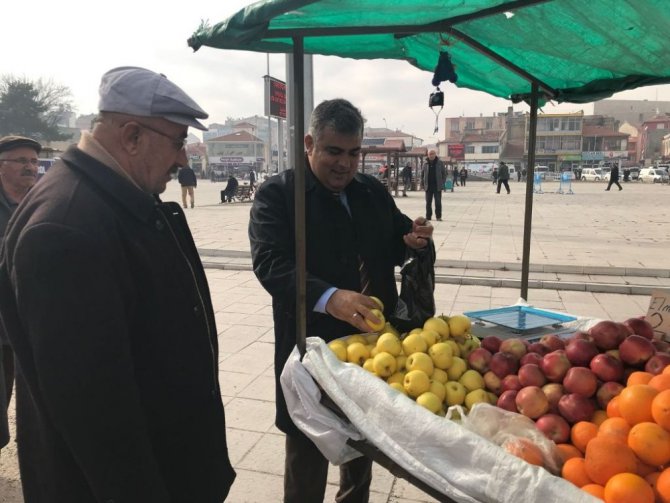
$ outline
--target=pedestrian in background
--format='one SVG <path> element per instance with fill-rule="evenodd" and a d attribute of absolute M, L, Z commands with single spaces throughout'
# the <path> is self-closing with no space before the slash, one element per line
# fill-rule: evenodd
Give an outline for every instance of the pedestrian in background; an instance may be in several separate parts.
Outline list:
<path fill-rule="evenodd" d="M 249 174 L 249 179 L 250 193 L 255 192 L 256 175 L 255 171 L 252 169 L 250 169 Z"/>
<path fill-rule="evenodd" d="M 428 153 L 428 157 L 423 167 L 424 185 L 426 204 L 426 219 L 430 221 L 432 218 L 432 202 L 435 201 L 435 215 L 438 221 L 441 221 L 442 213 L 441 196 L 447 174 L 444 164 L 437 156 L 435 150 L 431 149 Z"/>
<path fill-rule="evenodd" d="M 615 183 L 621 192 L 622 188 L 622 187 L 619 182 L 619 170 L 618 165 L 614 164 L 611 169 L 610 174 L 609 182 L 607 188 L 604 190 L 609 191 L 612 185 Z"/>
<path fill-rule="evenodd" d="M 403 183 L 403 197 L 407 197 L 406 192 L 408 188 L 411 189 L 412 175 L 412 167 L 410 163 L 407 163 L 403 169 L 402 173 Z"/>
<path fill-rule="evenodd" d="M 521 178 L 522 174 L 520 169 L 516 171 L 517 175 L 517 181 L 520 182 L 521 180 Z"/>
<path fill-rule="evenodd" d="M 36 182 L 38 170 L 38 156 L 41 150 L 41 145 L 33 139 L 19 136 L 7 136 L 0 139 L 0 243 L 2 242 L 8 222 L 21 201 Z M 0 449 L 7 445 L 9 438 L 7 411 L 12 394 L 14 383 L 14 355 L 0 322 Z"/>
<path fill-rule="evenodd" d="M 458 166 L 456 165 L 455 164 L 452 170 L 452 174 L 453 186 L 459 186 L 458 182 L 459 174 Z"/>
<path fill-rule="evenodd" d="M 239 185 L 238 181 L 232 173 L 229 176 L 227 184 L 224 190 L 220 192 L 221 203 L 227 202 L 231 203 L 237 191 Z"/>
<path fill-rule="evenodd" d="M 190 207 L 194 209 L 194 190 L 197 186 L 197 179 L 194 172 L 190 166 L 186 165 L 178 169 L 178 181 L 181 185 L 181 189 L 183 208 L 187 208 L 187 194 L 190 199 Z"/>
<path fill-rule="evenodd" d="M 309 438 L 302 433 L 290 418 L 280 383 L 280 376 L 285 363 L 296 344 L 296 277 L 294 219 L 295 169 L 305 170 L 305 233 L 307 284 L 307 336 L 318 336 L 328 342 L 350 334 L 370 331 L 366 320 L 379 321 L 371 312 L 377 305 L 368 295 L 374 295 L 381 299 L 387 316 L 395 310 L 398 298 L 394 270 L 404 262 L 407 247 L 418 249 L 431 245 L 432 228 L 422 217 L 412 221 L 398 210 L 393 199 L 379 180 L 358 170 L 363 134 L 364 120 L 359 110 L 345 99 L 323 101 L 312 112 L 309 132 L 305 137 L 306 159 L 297 166 L 267 180 L 257 192 L 250 215 L 249 232 L 254 272 L 263 286 L 272 296 L 275 331 L 276 426 L 287 435 L 284 477 L 284 503 L 320 503 L 324 501 L 328 470 L 328 461 Z M 341 465 L 339 487 L 335 500 L 339 503 L 369 502 L 372 461 L 363 455 Z"/>
<path fill-rule="evenodd" d="M 17 443 L 25 502 L 182 502 L 219 503 L 225 499 L 235 476 L 227 451 L 224 412 L 218 380 L 218 353 L 216 324 L 207 280 L 181 205 L 158 199 L 179 166 L 187 166 L 185 147 L 188 127 L 207 129 L 197 120 L 209 117 L 186 93 L 162 75 L 137 67 L 119 67 L 104 73 L 99 90 L 99 116 L 92 132 L 84 132 L 77 146 L 72 146 L 25 197 L 9 224 L 0 258 L 0 314 L 17 361 Z"/>
<path fill-rule="evenodd" d="M 466 181 L 468 176 L 468 171 L 466 167 L 462 167 L 459 173 L 460 182 L 463 187 L 467 186 L 466 185 Z"/>
<path fill-rule="evenodd" d="M 498 169 L 499 168 L 495 167 L 494 168 L 491 175 L 492 179 L 492 183 L 495 185 L 497 185 L 498 175 L 499 177 Z"/>
<path fill-rule="evenodd" d="M 510 189 L 508 181 L 509 179 L 509 168 L 504 162 L 500 162 L 499 165 L 498 176 L 497 189 L 497 193 L 500 193 L 501 185 L 504 185 L 507 191 L 507 194 L 510 194 Z"/>

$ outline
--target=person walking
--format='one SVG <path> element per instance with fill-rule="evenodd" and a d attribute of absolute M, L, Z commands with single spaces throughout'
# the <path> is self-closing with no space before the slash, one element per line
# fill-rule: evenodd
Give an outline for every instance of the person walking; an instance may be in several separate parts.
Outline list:
<path fill-rule="evenodd" d="M 498 169 L 499 168 L 495 167 L 494 168 L 491 175 L 493 185 L 497 185 L 498 175 L 499 177 Z"/>
<path fill-rule="evenodd" d="M 520 182 L 521 180 L 521 178 L 522 174 L 520 169 L 518 169 L 517 171 L 516 169 L 517 177 L 517 182 Z"/>
<path fill-rule="evenodd" d="M 181 186 L 181 191 L 183 208 L 187 208 L 187 194 L 190 199 L 190 207 L 194 209 L 194 190 L 197 186 L 197 179 L 194 172 L 190 166 L 186 165 L 178 169 L 178 181 Z"/>
<path fill-rule="evenodd" d="M 460 182 L 463 187 L 467 186 L 466 185 L 466 181 L 468 176 L 468 170 L 464 167 L 462 167 L 459 173 Z"/>
<path fill-rule="evenodd" d="M 255 185 L 256 181 L 256 174 L 254 170 L 250 168 L 249 175 L 249 183 L 250 193 L 254 192 L 256 189 Z"/>
<path fill-rule="evenodd" d="M 504 185 L 507 191 L 507 194 L 510 194 L 510 189 L 508 181 L 509 179 L 509 168 L 502 160 L 499 164 L 498 176 L 497 187 L 497 193 L 500 194 L 501 185 Z"/>
<path fill-rule="evenodd" d="M 6 136 L 0 139 L 0 243 L 2 242 L 9 220 L 21 201 L 36 182 L 38 174 L 38 156 L 42 147 L 38 142 L 30 138 L 18 136 Z M 7 445 L 9 438 L 9 432 L 7 416 L 8 406 L 12 396 L 15 375 L 14 354 L 3 329 L 2 323 L 0 323 L 0 449 Z"/>
<path fill-rule="evenodd" d="M 431 149 L 428 153 L 428 158 L 424 164 L 423 173 L 423 178 L 426 202 L 426 219 L 430 221 L 432 218 L 432 202 L 435 201 L 435 216 L 439 222 L 442 218 L 442 208 L 441 201 L 442 191 L 447 174 L 444 164 L 437 156 L 435 150 Z"/>
<path fill-rule="evenodd" d="M 406 191 L 407 193 L 408 187 L 411 191 L 412 173 L 412 167 L 410 163 L 407 163 L 403 169 L 402 173 L 403 183 L 403 197 L 407 197 Z"/>
<path fill-rule="evenodd" d="M 207 130 L 198 120 L 209 117 L 184 91 L 161 74 L 137 67 L 118 67 L 103 74 L 99 90 L 99 115 L 92 132 L 84 132 L 78 144 L 69 148 L 24 199 L 10 221 L 0 259 L 0 315 L 17 360 L 16 417 L 19 461 L 25 502 L 184 502 L 219 503 L 225 500 L 235 477 L 228 455 L 224 412 L 218 380 L 219 362 L 216 324 L 207 279 L 183 211 L 178 203 L 161 201 L 159 197 L 179 166 L 187 166 L 185 145 L 188 127 Z"/>
<path fill-rule="evenodd" d="M 452 174 L 453 186 L 458 186 L 459 171 L 457 165 L 454 165 L 453 169 L 452 170 Z"/>
<path fill-rule="evenodd" d="M 379 306 L 368 295 L 374 295 L 383 301 L 385 316 L 394 311 L 398 297 L 394 273 L 395 267 L 402 264 L 408 247 L 420 250 L 432 245 L 432 228 L 423 217 L 412 221 L 398 210 L 393 199 L 379 180 L 358 170 L 363 134 L 364 120 L 359 110 L 345 99 L 323 101 L 312 112 L 309 132 L 304 139 L 306 154 L 304 164 L 271 177 L 258 190 L 250 213 L 249 234 L 254 272 L 262 285 L 272 295 L 275 337 L 276 425 L 285 435 L 284 503 L 323 503 L 327 483 L 328 461 L 309 438 L 302 433 L 290 418 L 280 383 L 280 374 L 296 342 L 296 280 L 294 208 L 295 202 L 295 170 L 305 170 L 305 236 L 307 279 L 307 336 L 317 336 L 328 342 L 341 337 L 370 330 L 367 320 L 380 322 L 370 310 Z M 336 503 L 356 503 L 369 501 L 372 461 L 366 457 L 359 457 L 340 465 L 340 485 L 335 499 Z"/>
<path fill-rule="evenodd" d="M 609 191 L 612 185 L 615 183 L 621 192 L 622 188 L 622 187 L 619 182 L 619 170 L 618 165 L 614 164 L 611 169 L 610 174 L 609 182 L 607 188 L 604 190 Z"/>

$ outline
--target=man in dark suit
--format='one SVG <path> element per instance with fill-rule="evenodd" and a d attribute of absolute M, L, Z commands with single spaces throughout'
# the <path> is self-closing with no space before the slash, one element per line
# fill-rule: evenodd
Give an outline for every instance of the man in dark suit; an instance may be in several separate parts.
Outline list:
<path fill-rule="evenodd" d="M 313 111 L 309 134 L 305 135 L 306 158 L 304 166 L 296 168 L 305 170 L 307 305 L 307 335 L 320 337 L 327 341 L 370 329 L 367 321 L 380 322 L 370 311 L 378 305 L 368 296 L 373 294 L 384 302 L 386 317 L 394 311 L 398 297 L 394 273 L 395 267 L 403 262 L 407 247 L 419 249 L 428 246 L 433 230 L 423 217 L 412 221 L 398 210 L 390 194 L 374 177 L 357 172 L 363 135 L 363 118 L 359 110 L 346 100 L 337 99 L 323 102 Z M 280 385 L 279 378 L 285 363 L 296 342 L 296 304 L 294 196 L 294 170 L 288 170 L 267 180 L 258 190 L 252 207 L 249 228 L 254 271 L 264 288 L 272 295 L 275 328 L 276 426 L 286 434 L 286 453 L 284 491 L 284 503 L 321 503 L 324 499 L 328 462 L 316 447 L 291 421 Z M 335 500 L 339 503 L 368 502 L 372 462 L 366 458 L 357 458 L 340 466 L 340 489 Z"/>
<path fill-rule="evenodd" d="M 611 169 L 610 174 L 609 182 L 607 188 L 604 190 L 609 191 L 612 185 L 615 184 L 618 186 L 619 190 L 622 190 L 622 187 L 619 182 L 619 170 L 618 165 L 614 164 Z"/>

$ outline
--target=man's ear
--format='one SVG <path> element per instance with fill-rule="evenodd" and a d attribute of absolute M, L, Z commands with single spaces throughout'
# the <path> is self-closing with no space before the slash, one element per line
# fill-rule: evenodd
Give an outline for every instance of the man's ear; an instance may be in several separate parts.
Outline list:
<path fill-rule="evenodd" d="M 120 138 L 120 142 L 124 149 L 129 153 L 134 154 L 138 151 L 139 147 L 140 132 L 140 128 L 137 124 L 132 122 L 128 122 L 121 127 Z"/>
<path fill-rule="evenodd" d="M 311 134 L 307 134 L 304 138 L 304 145 L 306 150 L 309 155 L 311 155 L 314 148 L 314 144 L 315 144 L 313 136 Z"/>

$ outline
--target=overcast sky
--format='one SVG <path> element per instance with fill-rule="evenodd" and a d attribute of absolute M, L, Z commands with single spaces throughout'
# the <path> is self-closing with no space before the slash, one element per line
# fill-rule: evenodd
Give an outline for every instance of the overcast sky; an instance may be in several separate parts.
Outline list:
<path fill-rule="evenodd" d="M 221 50 L 204 47 L 195 53 L 185 43 L 203 18 L 213 24 L 223 20 L 253 2 L 249 0 L 204 0 L 193 2 L 166 0 L 159 2 L 116 0 L 112 3 L 34 0 L 26 4 L 19 2 L 5 2 L 0 31 L 0 74 L 50 79 L 71 89 L 77 114 L 95 113 L 97 109 L 97 91 L 101 75 L 115 66 L 141 66 L 165 74 L 194 98 L 211 115 L 208 122 L 223 122 L 228 117 L 241 117 L 264 113 L 262 76 L 268 71 L 266 54 Z M 359 61 L 332 57 L 314 56 L 315 103 L 335 97 L 347 98 L 360 108 L 371 127 L 387 127 L 418 136 L 428 143 L 444 138 L 444 117 L 464 115 L 487 115 L 506 111 L 511 102 L 479 92 L 457 88 L 449 83 L 444 83 L 445 102 L 436 136 L 433 132 L 435 117 L 427 105 L 432 75 L 399 61 Z M 644 88 L 615 95 L 619 99 L 670 100 L 670 85 Z M 547 113 L 578 111 L 592 112 L 592 105 L 565 104 L 557 106 L 549 104 L 542 110 Z M 285 59 L 283 55 L 270 55 L 270 75 L 285 80 Z M 525 105 L 514 105 L 514 111 L 528 110 Z"/>

